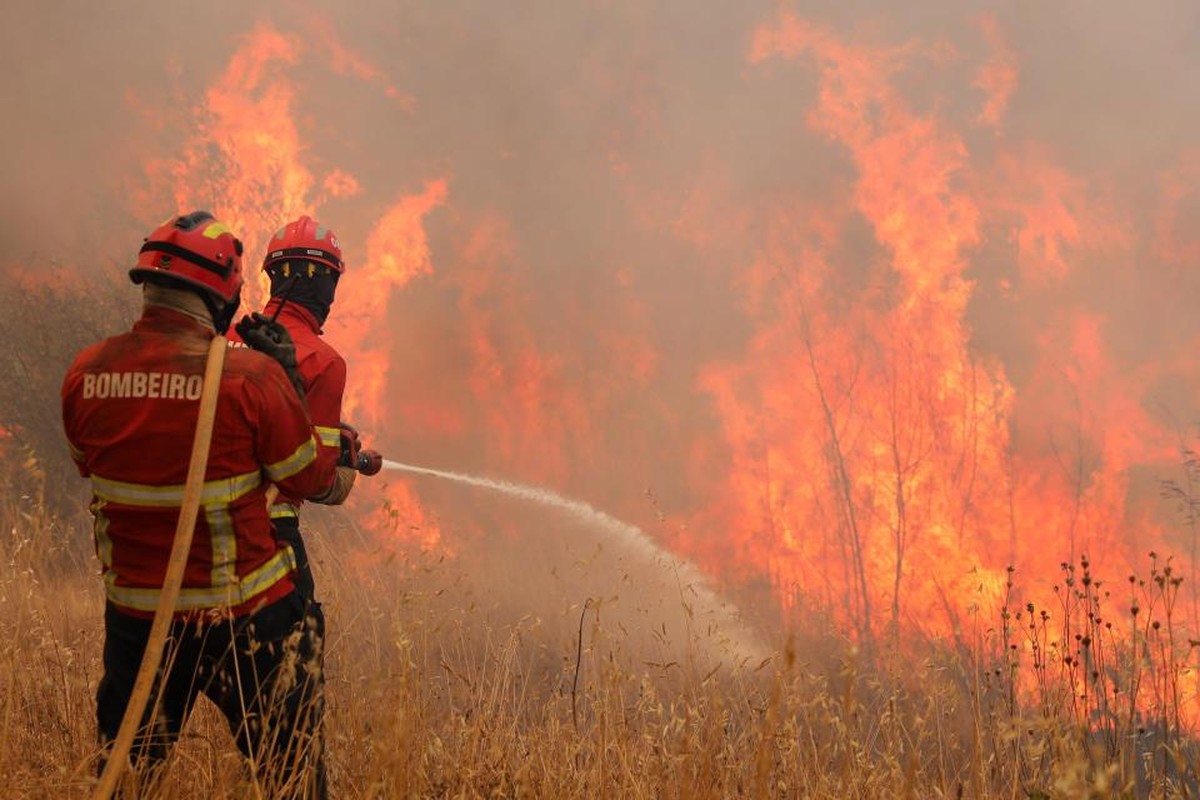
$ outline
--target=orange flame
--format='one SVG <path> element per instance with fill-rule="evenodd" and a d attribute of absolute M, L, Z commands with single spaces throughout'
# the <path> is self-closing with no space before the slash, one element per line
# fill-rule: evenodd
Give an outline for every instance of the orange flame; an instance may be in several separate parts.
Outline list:
<path fill-rule="evenodd" d="M 313 50 L 302 47 L 302 38 L 261 22 L 246 37 L 184 125 L 191 132 L 176 158 L 149 159 L 146 168 L 153 188 L 138 200 L 145 207 L 167 193 L 177 208 L 209 207 L 241 235 L 247 246 L 246 265 L 258 263 L 270 237 L 282 222 L 304 212 L 322 218 L 322 207 L 331 200 L 354 198 L 368 188 L 354 175 L 339 166 L 322 166 L 316 159 L 299 123 L 301 105 L 308 99 L 289 75 Z M 446 201 L 446 180 L 430 180 L 421 194 L 401 197 L 376 220 L 365 244 L 366 258 L 356 259 L 354 242 L 346 242 L 348 274 L 339 286 L 338 309 L 331 321 L 331 339 L 351 364 L 344 414 L 373 427 L 384 436 L 388 422 L 383 394 L 387 373 L 386 337 L 372 337 L 380 319 L 386 317 L 389 293 L 432 268 L 423 223 L 425 215 Z M 412 490 L 401 480 L 388 485 L 386 503 L 363 520 L 377 530 L 399 530 L 402 535 L 433 547 L 442 540 L 437 524 L 424 512 Z M 315 52 L 334 73 L 381 86 L 386 96 L 407 106 L 408 101 L 384 79 L 381 71 L 341 44 L 329 22 L 313 15 L 307 21 L 308 34 L 303 41 L 321 43 Z M 261 273 L 257 285 L 248 280 L 244 300 L 250 308 L 263 305 L 268 285 Z M 334 229 L 341 230 L 337 219 L 325 219 Z"/>
<path fill-rule="evenodd" d="M 446 180 L 429 182 L 421 194 L 399 199 L 376 223 L 367 240 L 367 258 L 359 274 L 350 276 L 339 289 L 338 310 L 331 338 L 340 349 L 356 356 L 356 368 L 349 377 L 344 413 L 350 418 L 362 419 L 374 427 L 386 424 L 384 391 L 386 384 L 389 354 L 378 346 L 379 320 L 386 319 L 388 299 L 393 289 L 398 289 L 417 276 L 432 271 L 428 245 L 423 225 L 425 215 L 445 202 L 447 191 Z"/>
<path fill-rule="evenodd" d="M 980 21 L 980 27 L 985 38 L 993 51 L 992 58 L 978 70 L 974 85 L 985 93 L 986 97 L 984 105 L 977 118 L 979 123 L 994 128 L 1000 127 L 1006 114 L 1008 104 L 1018 82 L 1018 71 L 1015 55 L 1009 46 L 1001 29 L 994 16 L 986 15 Z"/>
<path fill-rule="evenodd" d="M 1123 357 L 1110 310 L 1075 299 L 1092 263 L 1103 261 L 1105 278 L 1133 285 L 1135 256 L 1150 249 L 1181 276 L 1200 242 L 1187 228 L 1198 158 L 1188 153 L 1160 175 L 1150 243 L 1134 233 L 1139 217 L 1112 187 L 1075 170 L 1048 146 L 1008 131 L 1024 67 L 995 16 L 978 20 L 974 55 L 941 42 L 877 43 L 851 38 L 785 10 L 753 33 L 743 79 L 749 84 L 781 70 L 816 88 L 795 97 L 814 147 L 828 163 L 819 185 L 747 190 L 716 148 L 703 151 L 683 185 L 655 184 L 639 154 L 640 138 L 659 140 L 671 123 L 652 80 L 637 79 L 628 126 L 595 132 L 588 179 L 603 175 L 635 235 L 662 236 L 697 257 L 689 281 L 719 281 L 739 293 L 731 311 L 744 331 L 681 364 L 659 322 L 688 305 L 654 305 L 653 276 L 619 245 L 600 255 L 572 239 L 553 262 L 589 264 L 587 282 L 547 285 L 534 253 L 550 246 L 522 226 L 521 207 L 501 208 L 468 194 L 472 176 L 456 176 L 454 205 L 444 177 L 378 204 L 366 168 L 339 166 L 301 110 L 307 95 L 292 74 L 307 58 L 415 115 L 417 107 L 381 70 L 340 42 L 330 24 L 316 16 L 302 23 L 317 47 L 301 48 L 299 37 L 264 24 L 253 29 L 194 110 L 179 158 L 154 160 L 149 167 L 181 207 L 210 205 L 258 251 L 282 219 L 311 212 L 343 234 L 349 265 L 328 334 L 351 365 L 346 411 L 375 441 L 439 459 L 435 466 L 491 472 L 611 499 L 617 513 L 643 519 L 657 513 L 630 485 L 679 488 L 671 511 L 688 523 L 666 534 L 683 553 L 729 581 L 768 581 L 785 608 L 803 593 L 837 606 L 862 636 L 909 623 L 946 632 L 972 603 L 995 607 L 1005 590 L 1008 563 L 1034 584 L 1054 581 L 1059 561 L 1090 553 L 1098 570 L 1130 570 L 1149 545 L 1171 540 L 1160 519 L 1132 501 L 1138 469 L 1177 460 L 1178 439 L 1147 406 L 1163 377 L 1191 369 L 1185 348 L 1151 366 Z M 417 526 L 413 541 L 449 546 L 410 485 L 397 480 L 388 491 L 392 509 Z M 449 234 L 432 240 L 428 220 L 445 207 Z M 618 93 L 602 58 L 589 79 Z M 321 216 L 327 208 L 354 211 L 350 228 Z M 570 95 L 559 110 L 587 115 L 579 96 Z M 496 152 L 505 163 L 523 158 L 505 142 Z M 1021 314 L 987 316 L 995 300 Z"/>

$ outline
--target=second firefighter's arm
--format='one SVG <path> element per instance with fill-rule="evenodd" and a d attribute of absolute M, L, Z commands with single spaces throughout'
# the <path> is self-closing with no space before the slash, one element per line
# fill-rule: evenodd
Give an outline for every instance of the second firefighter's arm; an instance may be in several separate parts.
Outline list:
<path fill-rule="evenodd" d="M 317 495 L 307 498 L 313 502 L 328 505 L 340 505 L 347 499 L 354 484 L 358 473 L 355 469 L 341 466 L 336 466 L 334 480 L 327 490 Z"/>
<path fill-rule="evenodd" d="M 290 496 L 303 496 L 320 491 L 333 480 L 333 467 L 319 458 L 320 448 L 306 410 L 281 367 L 274 361 L 263 356 L 263 366 L 252 383 L 260 394 L 254 406 L 258 418 L 252 428 L 257 431 L 256 452 L 267 478 L 278 487 L 280 491 Z"/>
<path fill-rule="evenodd" d="M 327 361 L 316 374 L 312 376 L 307 385 L 309 411 L 319 439 L 318 458 L 332 468 L 331 480 L 322 490 L 307 496 L 308 501 L 328 505 L 339 505 L 345 502 L 355 482 L 358 473 L 351 466 L 340 465 L 341 445 L 341 431 L 340 420 L 347 373 L 345 362 L 340 356 Z"/>

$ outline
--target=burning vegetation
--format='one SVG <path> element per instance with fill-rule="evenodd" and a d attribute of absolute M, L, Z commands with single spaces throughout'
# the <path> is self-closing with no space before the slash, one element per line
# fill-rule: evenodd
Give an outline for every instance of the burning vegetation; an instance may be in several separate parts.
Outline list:
<path fill-rule="evenodd" d="M 348 268 L 325 334 L 350 363 L 346 414 L 387 457 L 434 472 L 396 472 L 323 520 L 319 559 L 334 611 L 331 692 L 335 784 L 348 796 L 485 794 L 576 795 L 761 796 L 999 796 L 1193 796 L 1200 703 L 1200 557 L 1194 441 L 1200 198 L 1197 112 L 1186 105 L 1200 68 L 1185 35 L 1200 19 L 1183 1 L 1140 10 L 1109 3 L 983 12 L 944 2 L 936 23 L 865 4 L 708 9 L 678 3 L 495 6 L 251 11 L 230 5 L 219 30 L 165 45 L 168 10 L 147 8 L 121 26 L 89 8 L 64 27 L 56 12 L 27 3 L 1 57 L 18 77 L 8 116 L 48 124 L 6 133 L 11 159 L 0 243 L 8 381 L 0 382 L 0 462 L 9 482 L 2 553 L 15 569 L 0 588 L 21 611 L 5 623 L 7 689 L 0 761 L 32 797 L 86 784 L 88 673 L 100 600 L 87 559 L 83 504 L 50 403 L 69 357 L 83 344 L 128 325 L 138 300 L 123 275 L 142 230 L 175 211 L 208 207 L 240 234 L 252 265 L 281 221 L 311 212 L 340 233 Z M 179 776 L 185 792 L 238 794 L 237 775 L 216 759 L 201 776 Z M 73 68 L 101 76 L 83 96 L 56 66 L 65 50 Z M 250 280 L 244 302 L 262 307 L 266 279 Z M 534 492 L 497 497 L 488 477 Z M 437 479 L 438 471 L 485 478 L 473 486 Z M 78 47 L 36 49 L 52 31 Z M 46 591 L 75 598 L 58 612 Z"/>

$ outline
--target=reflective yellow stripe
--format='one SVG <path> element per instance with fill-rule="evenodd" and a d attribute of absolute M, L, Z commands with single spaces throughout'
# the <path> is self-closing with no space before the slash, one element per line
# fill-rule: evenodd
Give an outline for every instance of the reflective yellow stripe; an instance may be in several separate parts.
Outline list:
<path fill-rule="evenodd" d="M 236 582 L 237 543 L 233 521 L 226 506 L 209 506 L 205 510 L 205 517 L 210 532 L 212 565 L 211 574 L 211 582 L 213 586 L 223 586 Z"/>
<path fill-rule="evenodd" d="M 71 455 L 74 461 L 81 462 L 84 460 L 84 455 L 83 451 L 68 439 L 67 442 Z"/>
<path fill-rule="evenodd" d="M 340 447 L 340 430 L 336 428 L 317 426 L 313 427 L 318 436 L 321 445 L 331 447 Z"/>
<path fill-rule="evenodd" d="M 295 568 L 296 563 L 291 547 L 287 546 L 272 557 L 269 561 L 240 580 L 226 585 L 207 587 L 186 587 L 182 589 L 176 607 L 176 611 L 188 611 L 242 605 L 271 588 Z M 142 611 L 154 611 L 157 607 L 160 589 L 128 587 L 115 585 L 115 573 L 110 570 L 104 575 L 108 599 L 124 607 Z"/>
<path fill-rule="evenodd" d="M 91 510 L 94 520 L 94 533 L 97 555 L 102 565 L 106 570 L 112 568 L 112 540 L 108 535 L 109 521 L 103 510 L 105 504 L 103 500 L 97 498 L 91 505 Z"/>
<path fill-rule="evenodd" d="M 181 506 L 185 487 L 181 485 L 160 486 L 114 481 L 93 474 L 91 478 L 94 495 L 106 501 L 126 505 L 149 507 L 162 507 Z M 261 483 L 261 473 L 257 471 L 220 479 L 204 482 L 200 501 L 204 506 L 227 505 L 258 487 Z"/>
<path fill-rule="evenodd" d="M 272 505 L 269 510 L 269 515 L 271 519 L 298 517 L 298 509 L 293 505 L 289 503 L 282 503 L 280 504 Z"/>
<path fill-rule="evenodd" d="M 316 444 L 311 435 L 307 441 L 300 445 L 294 453 L 281 461 L 265 466 L 264 469 L 271 481 L 276 483 L 298 473 L 316 459 Z"/>

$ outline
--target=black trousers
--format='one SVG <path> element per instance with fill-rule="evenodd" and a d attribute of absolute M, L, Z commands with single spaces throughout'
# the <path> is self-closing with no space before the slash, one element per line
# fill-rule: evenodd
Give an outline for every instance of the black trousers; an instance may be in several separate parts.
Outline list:
<path fill-rule="evenodd" d="M 272 524 L 277 541 L 291 546 L 296 560 L 296 569 L 293 575 L 293 581 L 297 590 L 306 601 L 314 602 L 315 586 L 310 564 L 299 525 L 298 517 L 290 516 L 272 519 Z"/>
<path fill-rule="evenodd" d="M 327 796 L 323 751 L 323 655 L 324 621 L 321 609 L 294 592 L 246 617 L 214 623 L 174 622 L 153 691 L 130 754 L 138 774 L 134 793 L 153 796 L 162 763 L 178 737 L 199 695 L 205 695 L 221 710 L 241 752 L 246 756 L 265 797 L 324 800 Z M 104 673 L 97 692 L 97 721 L 102 746 L 114 740 L 129 702 L 152 622 L 125 614 L 110 604 L 105 609 Z"/>

